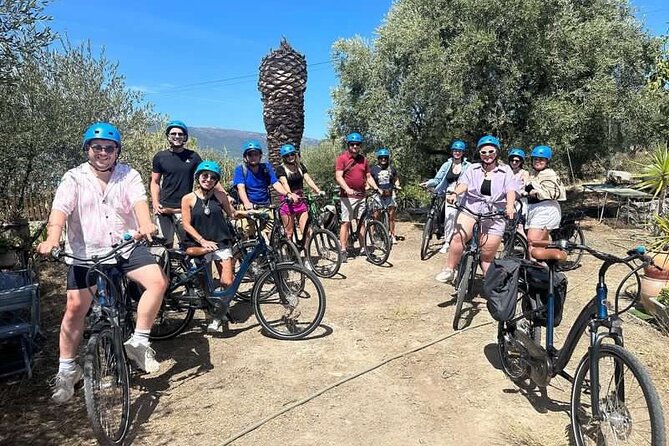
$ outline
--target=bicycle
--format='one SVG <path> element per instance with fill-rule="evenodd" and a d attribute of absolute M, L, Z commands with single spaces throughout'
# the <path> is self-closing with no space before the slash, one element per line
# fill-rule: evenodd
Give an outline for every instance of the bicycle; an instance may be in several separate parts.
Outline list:
<path fill-rule="evenodd" d="M 296 218 L 292 215 L 293 221 L 293 242 L 299 250 L 304 250 L 305 258 L 311 268 L 319 277 L 330 278 L 337 274 L 343 261 L 343 256 L 338 236 L 328 229 L 324 228 L 322 223 L 318 217 L 322 212 L 323 206 L 320 206 L 308 191 L 305 200 L 308 206 L 308 218 L 305 227 L 306 234 L 299 235 L 298 230 L 299 226 Z"/>
<path fill-rule="evenodd" d="M 256 239 L 236 242 L 233 251 L 242 261 L 233 283 L 225 289 L 218 289 L 211 272 L 211 264 L 203 258 L 207 254 L 202 247 L 187 248 L 185 252 L 175 249 L 168 250 L 169 265 L 168 272 L 169 284 L 162 305 L 151 332 L 151 339 L 159 340 L 170 339 L 183 332 L 192 320 L 196 309 L 201 309 L 210 314 L 226 314 L 230 304 L 237 294 L 239 287 L 248 271 L 254 266 L 258 275 L 251 292 L 251 300 L 256 318 L 266 333 L 280 340 L 291 340 L 304 338 L 318 327 L 324 316 L 326 304 L 325 292 L 317 276 L 299 264 L 282 261 L 281 255 L 265 241 L 262 233 L 269 219 L 267 215 L 258 211 L 246 211 L 246 216 L 254 222 Z"/>
<path fill-rule="evenodd" d="M 369 262 L 378 266 L 385 264 L 389 256 L 392 246 L 388 232 L 385 226 L 379 221 L 372 218 L 370 212 L 370 206 L 368 202 L 371 196 L 365 198 L 365 208 L 357 222 L 356 226 L 354 231 L 352 221 L 349 232 L 348 245 L 353 247 L 356 241 L 360 240 L 362 234 L 363 246 L 359 247 L 365 254 Z M 338 231 L 341 224 L 341 204 L 340 200 L 336 200 L 334 218 L 328 218 L 329 226 L 326 228 L 333 232 Z M 357 215 L 357 207 L 353 210 L 352 215 Z M 362 201 L 357 206 L 361 205 Z"/>
<path fill-rule="evenodd" d="M 494 211 L 489 213 L 481 214 L 474 212 L 466 206 L 462 204 L 457 204 L 456 207 L 459 211 L 464 211 L 472 215 L 475 219 L 472 231 L 472 236 L 465 246 L 464 251 L 459 264 L 455 282 L 456 296 L 455 312 L 452 326 L 456 331 L 461 329 L 460 324 L 462 313 L 462 308 L 466 299 L 471 300 L 471 294 L 477 270 L 480 263 L 480 228 L 482 220 L 499 218 L 505 216 L 505 213 L 501 211 Z"/>
<path fill-rule="evenodd" d="M 522 211 L 522 202 L 516 200 L 516 211 L 514 219 L 508 220 L 497 257 L 498 258 L 506 258 L 529 259 L 529 251 L 528 242 L 525 235 L 519 231 L 519 228 L 524 228 L 525 218 Z"/>
<path fill-rule="evenodd" d="M 85 351 L 83 376 L 86 408 L 88 417 L 95 436 L 101 444 L 122 444 L 127 434 L 130 423 L 130 367 L 123 344 L 130 336 L 134 330 L 133 307 L 133 298 L 129 296 L 127 279 L 115 265 L 103 264 L 107 260 L 114 259 L 118 262 L 125 249 L 138 242 L 131 239 L 127 233 L 122 241 L 106 254 L 89 258 L 82 258 L 54 249 L 51 254 L 54 259 L 68 258 L 90 264 L 87 276 L 87 283 L 93 299 L 84 334 L 88 339 Z M 92 273 L 97 273 L 96 285 L 91 284 Z"/>
<path fill-rule="evenodd" d="M 433 236 L 436 236 L 438 240 L 443 234 L 444 222 L 444 208 L 445 204 L 444 195 L 433 193 L 422 235 L 420 256 L 421 260 L 426 260 L 428 257 L 428 251 L 430 247 L 430 242 Z"/>
<path fill-rule="evenodd" d="M 550 236 L 552 241 L 561 240 L 565 240 L 578 245 L 585 245 L 585 236 L 580 226 L 579 222 L 583 217 L 584 213 L 580 211 L 564 214 L 561 219 L 560 227 L 551 231 Z M 561 271 L 568 271 L 580 267 L 583 251 L 578 249 L 568 252 L 567 260 L 560 263 L 559 267 Z"/>
<path fill-rule="evenodd" d="M 517 383 L 528 379 L 540 387 L 548 386 L 552 378 L 559 375 L 572 382 L 571 401 L 571 428 L 576 444 L 616 444 L 647 432 L 650 437 L 643 444 L 664 445 L 666 440 L 665 427 L 659 397 L 646 370 L 630 352 L 624 349 L 622 322 L 619 315 L 633 307 L 634 301 L 621 311 L 618 297 L 627 280 L 634 277 L 638 286 L 640 282 L 638 271 L 652 262 L 641 247 L 628 251 L 626 257 L 621 258 L 581 245 L 562 240 L 555 243 L 547 242 L 541 243 L 542 247 L 532 249 L 532 257 L 545 263 L 521 260 L 519 293 L 509 297 L 515 301 L 516 312 L 510 319 L 498 323 L 498 348 L 504 373 Z M 561 320 L 561 306 L 566 293 L 566 281 L 559 281 L 558 263 L 567 260 L 567 252 L 576 249 L 586 251 L 603 262 L 599 270 L 595 297 L 586 304 L 573 324 L 561 349 L 557 350 L 554 344 L 554 329 Z M 625 264 L 630 270 L 618 287 L 614 306 L 608 303 L 605 276 L 609 267 L 616 264 Z M 573 377 L 564 370 L 587 328 L 590 333 L 590 344 L 588 350 L 579 363 Z M 537 290 L 547 275 L 547 294 Z M 546 327 L 545 347 L 541 346 L 541 326 Z M 628 385 L 636 380 L 639 389 L 633 389 Z M 542 274 L 542 279 L 536 281 L 536 274 Z M 640 260 L 640 265 L 632 264 Z M 647 407 L 639 409 L 645 403 Z"/>

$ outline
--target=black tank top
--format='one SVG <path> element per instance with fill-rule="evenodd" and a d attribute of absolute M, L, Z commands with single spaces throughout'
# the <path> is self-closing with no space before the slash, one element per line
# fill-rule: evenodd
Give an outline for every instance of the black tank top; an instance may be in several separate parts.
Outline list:
<path fill-rule="evenodd" d="M 217 200 L 215 195 L 206 200 L 196 196 L 196 201 L 191 211 L 191 224 L 200 234 L 204 239 L 218 243 L 220 248 L 229 247 L 233 238 L 230 229 L 228 221 L 223 212 L 222 206 Z M 185 246 L 199 246 L 199 244 L 188 234 Z M 205 212 L 208 206 L 209 212 Z"/>
<path fill-rule="evenodd" d="M 487 196 L 491 196 L 491 180 L 489 179 L 484 179 L 481 186 L 481 191 L 480 189 L 481 194 Z"/>
<path fill-rule="evenodd" d="M 446 180 L 449 185 L 458 180 L 459 177 L 461 172 L 457 174 L 453 172 L 453 170 L 455 163 L 452 163 L 446 175 Z"/>

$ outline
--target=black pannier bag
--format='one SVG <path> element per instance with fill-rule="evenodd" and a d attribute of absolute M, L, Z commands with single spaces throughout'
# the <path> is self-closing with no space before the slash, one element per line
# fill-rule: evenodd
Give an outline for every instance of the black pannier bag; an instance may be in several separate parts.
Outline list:
<path fill-rule="evenodd" d="M 540 269 L 532 267 L 523 268 L 525 285 L 528 295 L 532 297 L 539 306 L 540 310 L 533 314 L 531 318 L 536 326 L 546 326 L 547 322 L 547 312 L 546 307 L 548 300 L 548 292 L 549 282 L 547 269 Z M 566 298 L 568 281 L 565 273 L 557 272 L 554 276 L 554 287 L 555 291 L 554 306 L 554 327 L 559 326 L 561 322 L 564 304 Z M 530 301 L 527 299 L 523 299 L 522 305 L 524 313 L 532 310 Z"/>
<path fill-rule="evenodd" d="M 520 268 L 520 264 L 517 260 L 509 259 L 495 259 L 489 267 L 484 280 L 483 289 L 484 296 L 487 300 L 487 307 L 489 312 L 494 319 L 498 321 L 508 321 L 512 319 L 515 313 L 517 299 Z"/>

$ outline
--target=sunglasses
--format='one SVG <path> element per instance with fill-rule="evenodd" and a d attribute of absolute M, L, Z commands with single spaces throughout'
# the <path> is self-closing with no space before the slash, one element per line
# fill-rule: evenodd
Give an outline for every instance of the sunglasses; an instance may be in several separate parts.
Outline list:
<path fill-rule="evenodd" d="M 218 175 L 217 175 L 213 173 L 209 173 L 205 172 L 200 175 L 200 179 L 207 180 L 211 180 L 216 181 L 219 179 Z"/>
<path fill-rule="evenodd" d="M 486 151 L 479 151 L 480 155 L 484 156 L 488 156 L 493 155 L 496 153 L 496 150 L 490 150 Z"/>
<path fill-rule="evenodd" d="M 176 137 L 184 137 L 185 135 L 185 133 L 169 133 L 169 136 Z"/>
<path fill-rule="evenodd" d="M 362 145 L 360 143 L 352 142 L 347 144 L 349 145 L 347 146 L 358 146 Z"/>
<path fill-rule="evenodd" d="M 519 158 L 512 158 L 508 160 L 510 161 L 508 162 L 513 163 L 519 163 L 523 161 Z"/>
<path fill-rule="evenodd" d="M 95 144 L 88 146 L 96 153 L 100 153 L 104 151 L 105 153 L 110 154 L 114 153 L 116 149 L 116 145 L 108 145 Z"/>

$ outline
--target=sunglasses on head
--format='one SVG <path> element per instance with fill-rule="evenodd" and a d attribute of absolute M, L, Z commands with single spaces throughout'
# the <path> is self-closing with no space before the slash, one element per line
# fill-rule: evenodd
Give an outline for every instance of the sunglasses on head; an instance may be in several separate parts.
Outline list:
<path fill-rule="evenodd" d="M 116 149 L 116 145 L 108 145 L 94 144 L 89 146 L 95 153 L 100 153 L 103 151 L 108 154 L 114 153 Z"/>

